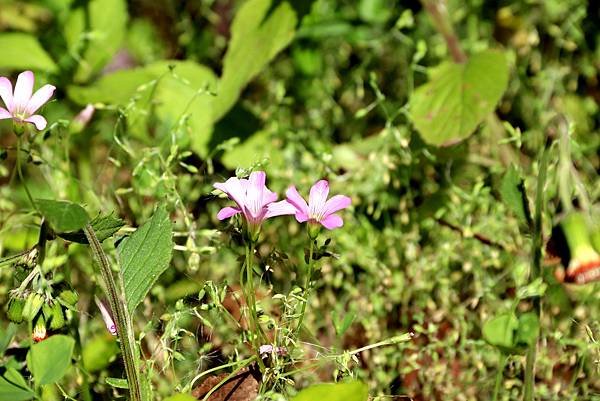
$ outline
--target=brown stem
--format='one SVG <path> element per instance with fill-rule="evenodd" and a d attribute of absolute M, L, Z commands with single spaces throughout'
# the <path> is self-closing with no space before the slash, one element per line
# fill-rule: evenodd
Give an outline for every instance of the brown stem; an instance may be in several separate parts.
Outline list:
<path fill-rule="evenodd" d="M 460 42 L 452 26 L 444 0 L 421 0 L 424 7 L 432 19 L 436 29 L 444 38 L 454 62 L 459 63 L 464 63 L 467 61 L 467 57 L 460 45 Z"/>

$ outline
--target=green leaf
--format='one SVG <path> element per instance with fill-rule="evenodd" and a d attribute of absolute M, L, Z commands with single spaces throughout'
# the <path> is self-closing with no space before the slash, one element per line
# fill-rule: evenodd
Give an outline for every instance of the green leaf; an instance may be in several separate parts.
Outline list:
<path fill-rule="evenodd" d="M 429 82 L 416 89 L 410 100 L 410 113 L 411 119 L 424 140 L 431 145 L 441 146 L 453 144 L 470 136 L 487 115 L 492 112 L 507 87 L 509 71 L 506 58 L 502 52 L 492 50 L 488 50 L 471 56 L 467 62 L 463 64 L 445 62 L 431 70 Z"/>
<path fill-rule="evenodd" d="M 118 249 L 120 264 L 123 276 L 125 295 L 129 312 L 132 313 L 145 296 L 157 279 L 168 267 L 171 259 L 172 249 L 172 225 L 165 207 L 161 206 L 156 211 L 150 220 L 143 225 L 130 237 L 122 241 Z"/>
<path fill-rule="evenodd" d="M 351 382 L 317 384 L 303 390 L 292 399 L 292 401 L 313 401 L 317 400 L 338 401 L 367 401 L 368 397 L 368 388 L 366 384 L 358 381 L 349 381 Z"/>
<path fill-rule="evenodd" d="M 20 373 L 13 368 L 8 368 L 3 377 L 0 377 L 0 401 L 24 401 L 32 399 L 35 395 L 34 391 L 30 389 L 26 381 Z"/>
<path fill-rule="evenodd" d="M 106 335 L 101 335 L 93 338 L 85 343 L 82 349 L 82 359 L 83 365 L 88 372 L 96 372 L 104 369 L 109 366 L 113 359 L 118 354 L 119 350 L 115 337 Z"/>
<path fill-rule="evenodd" d="M 484 323 L 482 331 L 484 339 L 490 344 L 501 348 L 509 350 L 513 348 L 515 344 L 515 332 L 519 325 L 519 321 L 513 313 L 503 313 L 488 320 Z"/>
<path fill-rule="evenodd" d="M 163 401 L 197 401 L 197 398 L 187 394 L 178 394 L 167 398 Z"/>
<path fill-rule="evenodd" d="M 105 381 L 107 384 L 113 387 L 123 389 L 127 389 L 129 388 L 128 384 L 127 379 L 107 377 Z"/>
<path fill-rule="evenodd" d="M 518 329 L 516 335 L 516 342 L 517 344 L 529 346 L 534 344 L 537 340 L 539 335 L 540 328 L 540 324 L 538 316 L 533 312 L 528 312 L 523 314 L 519 318 L 519 324 Z"/>
<path fill-rule="evenodd" d="M 127 4 L 125 0 L 90 0 L 85 11 L 83 7 L 76 8 L 70 15 L 65 25 L 65 37 L 71 53 L 78 54 L 83 51 L 79 65 L 74 77 L 75 82 L 85 82 L 98 72 L 109 62 L 121 45 L 125 37 L 128 16 L 127 11 Z M 89 19 L 89 27 L 86 26 L 86 19 Z"/>
<path fill-rule="evenodd" d="M 528 202 L 525 190 L 524 181 L 521 176 L 516 167 L 513 164 L 508 170 L 502 179 L 500 190 L 501 197 L 506 205 L 514 212 L 521 224 L 528 224 Z"/>
<path fill-rule="evenodd" d="M 53 229 L 57 232 L 69 232 L 78 230 L 85 226 L 89 220 L 89 218 L 85 210 L 79 205 L 66 201 L 60 201 L 45 199 L 37 199 L 35 202 L 39 210 L 48 221 Z"/>
<path fill-rule="evenodd" d="M 0 355 L 3 355 L 8 346 L 17 332 L 19 326 L 11 322 L 9 322 L 5 329 L 0 329 Z"/>
<path fill-rule="evenodd" d="M 218 93 L 213 112 L 213 119 L 217 122 L 235 104 L 240 95 L 242 90 L 278 53 L 290 43 L 293 38 L 297 20 L 295 12 L 287 2 L 283 2 L 271 11 L 271 0 L 249 0 L 241 6 L 235 17 L 231 27 L 231 39 L 224 59 L 223 73 L 220 81 Z"/>
<path fill-rule="evenodd" d="M 90 224 L 94 230 L 99 241 L 102 242 L 116 233 L 119 229 L 125 225 L 124 221 L 111 213 L 110 215 L 99 215 L 90 221 Z M 78 232 L 62 233 L 57 233 L 58 236 L 68 241 L 84 244 L 89 244 L 83 230 L 76 231 Z"/>
<path fill-rule="evenodd" d="M 258 161 L 265 159 L 269 159 L 271 165 L 282 165 L 284 162 L 280 152 L 276 151 L 277 149 L 273 142 L 272 136 L 268 131 L 264 130 L 251 135 L 246 141 L 236 145 L 225 153 L 222 158 L 223 164 L 227 167 L 233 169 L 240 167 L 248 168 Z"/>
<path fill-rule="evenodd" d="M 35 36 L 22 33 L 5 33 L 0 35 L 0 49 L 2 49 L 2 55 L 0 58 L 0 69 L 19 70 L 24 70 L 29 69 L 50 72 L 57 72 L 57 66 L 51 58 L 42 47 Z"/>
<path fill-rule="evenodd" d="M 72 338 L 62 335 L 54 335 L 43 341 L 33 345 L 30 349 L 27 355 L 27 365 L 34 378 L 36 385 L 42 385 L 55 383 L 62 378 L 71 364 L 71 358 L 75 342 Z"/>

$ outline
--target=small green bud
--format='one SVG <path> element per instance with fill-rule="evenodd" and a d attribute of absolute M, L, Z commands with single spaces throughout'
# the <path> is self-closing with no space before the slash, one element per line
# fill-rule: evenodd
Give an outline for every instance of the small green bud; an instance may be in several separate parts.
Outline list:
<path fill-rule="evenodd" d="M 7 315 L 9 320 L 15 323 L 21 323 L 23 320 L 23 311 L 25 300 L 19 297 L 9 299 L 8 306 Z"/>
<path fill-rule="evenodd" d="M 62 307 L 59 302 L 54 302 L 52 306 L 52 318 L 50 322 L 50 329 L 55 330 L 57 330 L 61 328 L 65 325 L 65 318 Z"/>
<path fill-rule="evenodd" d="M 23 309 L 23 319 L 29 321 L 33 321 L 36 316 L 44 304 L 44 298 L 41 294 L 37 293 L 30 293 L 25 302 Z"/>
<path fill-rule="evenodd" d="M 59 295 L 59 299 L 69 306 L 75 306 L 78 300 L 78 296 L 77 293 L 71 290 L 63 290 Z"/>

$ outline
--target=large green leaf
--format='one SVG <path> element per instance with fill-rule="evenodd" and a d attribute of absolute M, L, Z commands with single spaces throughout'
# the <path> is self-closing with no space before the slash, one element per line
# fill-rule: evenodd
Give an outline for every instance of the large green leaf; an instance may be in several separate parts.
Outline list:
<path fill-rule="evenodd" d="M 55 383 L 62 378 L 71 364 L 71 358 L 75 342 L 72 338 L 62 335 L 54 335 L 43 341 L 32 346 L 29 351 L 27 357 L 27 365 L 34 378 L 36 385 L 42 385 Z"/>
<path fill-rule="evenodd" d="M 26 381 L 20 373 L 13 368 L 8 368 L 3 377 L 0 377 L 0 401 L 25 401 L 34 398 L 35 394 L 32 389 L 29 388 Z"/>
<path fill-rule="evenodd" d="M 271 10 L 271 0 L 249 0 L 241 6 L 234 19 L 231 29 L 231 38 L 224 61 L 223 73 L 220 81 L 218 93 L 213 112 L 213 117 L 215 121 L 219 120 L 236 102 L 242 90 L 265 66 L 279 52 L 289 44 L 293 37 L 297 20 L 295 12 L 287 2 L 280 3 L 275 9 Z"/>
<path fill-rule="evenodd" d="M 66 201 L 60 201 L 45 199 L 37 199 L 35 202 L 37 207 L 42 214 L 48 221 L 53 229 L 57 232 L 67 232 L 79 230 L 87 224 L 89 218 L 85 210 L 79 205 Z"/>
<path fill-rule="evenodd" d="M 5 33 L 0 35 L 0 48 L 2 53 L 0 57 L 0 69 L 19 70 L 31 69 L 52 72 L 57 71 L 57 66 L 51 58 L 42 47 L 35 36 L 29 34 L 19 33 Z"/>
<path fill-rule="evenodd" d="M 368 387 L 364 383 L 357 381 L 350 381 L 352 382 L 336 383 L 329 383 L 314 385 L 303 390 L 291 400 L 294 401 L 313 401 L 317 400 L 338 401 L 367 401 L 369 396 L 368 393 Z"/>
<path fill-rule="evenodd" d="M 82 7 L 75 9 L 71 14 L 65 26 L 65 37 L 70 51 L 76 54 L 83 51 L 79 65 L 74 77 L 76 82 L 85 82 L 94 74 L 101 70 L 110 60 L 120 47 L 125 37 L 128 16 L 127 11 L 127 4 L 125 0 L 91 0 L 87 5 L 87 11 Z M 86 27 L 86 17 L 89 18 L 89 26 Z"/>
<path fill-rule="evenodd" d="M 161 206 L 156 211 L 150 220 L 143 225 L 130 237 L 122 241 L 118 249 L 120 264 L 123 276 L 125 296 L 129 312 L 133 313 L 136 307 L 143 299 L 154 283 L 170 264 L 172 250 L 172 225 L 165 207 Z"/>
<path fill-rule="evenodd" d="M 445 62 L 431 70 L 429 82 L 416 89 L 410 100 L 410 114 L 412 121 L 424 140 L 428 143 L 436 146 L 453 144 L 471 135 L 484 118 L 495 109 L 496 105 L 507 87 L 509 71 L 506 58 L 503 52 L 488 50 L 471 56 L 467 62 L 463 64 Z"/>

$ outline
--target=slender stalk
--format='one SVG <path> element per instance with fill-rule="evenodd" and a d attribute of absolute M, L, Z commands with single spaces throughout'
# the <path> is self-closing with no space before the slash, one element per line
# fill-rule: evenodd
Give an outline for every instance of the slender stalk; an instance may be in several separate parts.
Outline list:
<path fill-rule="evenodd" d="M 507 356 L 503 352 L 499 352 L 498 360 L 498 364 L 495 382 L 493 397 L 493 401 L 497 401 L 500 391 L 502 385 L 504 369 L 507 361 Z"/>
<path fill-rule="evenodd" d="M 260 346 L 259 342 L 267 338 L 266 337 L 259 322 L 256 306 L 256 297 L 254 285 L 253 255 L 254 245 L 254 241 L 248 241 L 246 248 L 246 259 L 245 263 L 246 271 L 246 286 L 242 285 L 245 290 L 246 302 L 248 305 L 250 312 L 250 326 L 252 338 L 252 343 L 261 372 L 265 372 L 265 367 L 259 353 Z"/>
<path fill-rule="evenodd" d="M 21 164 L 22 164 L 20 153 L 21 153 L 21 138 L 19 137 L 17 141 L 16 163 L 17 171 L 20 180 L 24 188 L 29 201 L 33 209 L 38 210 L 32 196 L 26 183 L 22 172 L 22 168 Z"/>
<path fill-rule="evenodd" d="M 464 63 L 467 61 L 467 57 L 460 45 L 460 42 L 454 30 L 449 17 L 445 2 L 441 0 L 422 0 L 422 4 L 432 19 L 436 29 L 444 38 L 451 55 L 455 63 Z"/>
<path fill-rule="evenodd" d="M 89 224 L 84 227 L 84 232 L 92 250 L 93 254 L 99 265 L 101 274 L 106 287 L 109 302 L 114 315 L 117 328 L 117 334 L 120 340 L 120 346 L 123 357 L 130 394 L 130 401 L 144 401 L 142 394 L 137 361 L 135 354 L 136 352 L 130 316 L 126 308 L 126 303 L 121 291 L 119 289 L 113 275 L 109 261 L 91 225 Z"/>
<path fill-rule="evenodd" d="M 530 282 L 536 280 L 541 274 L 542 248 L 542 214 L 544 202 L 544 189 L 546 178 L 548 163 L 548 153 L 544 147 L 540 160 L 536 192 L 535 207 L 535 214 L 533 219 L 532 234 L 532 245 L 533 251 L 530 278 Z M 526 364 L 523 401 L 534 401 L 535 379 L 535 366 L 537 350 L 537 339 L 528 349 L 526 357 Z M 541 316 L 541 300 L 538 296 L 532 299 L 533 306 L 533 310 L 540 319 Z"/>
<path fill-rule="evenodd" d="M 305 279 L 304 292 L 304 301 L 303 301 L 299 319 L 298 324 L 296 330 L 298 334 L 301 329 L 302 323 L 303 323 L 307 305 L 310 294 L 311 288 L 311 280 L 313 272 L 314 260 L 313 262 L 314 250 L 314 239 L 310 238 L 309 252 L 308 269 L 307 274 Z"/>

